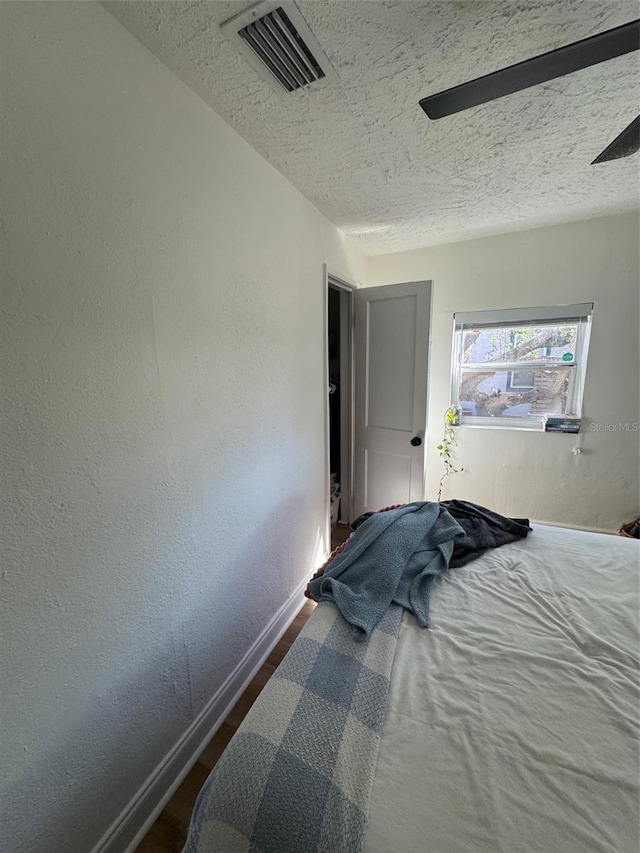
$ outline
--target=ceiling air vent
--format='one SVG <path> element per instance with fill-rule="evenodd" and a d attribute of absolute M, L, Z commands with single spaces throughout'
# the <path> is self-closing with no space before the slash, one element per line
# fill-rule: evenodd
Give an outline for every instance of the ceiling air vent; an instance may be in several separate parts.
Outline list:
<path fill-rule="evenodd" d="M 251 64 L 270 80 L 282 94 L 303 92 L 324 85 L 336 76 L 327 58 L 294 3 L 275 0 L 267 0 L 251 7 L 223 24 L 221 29 L 225 35 L 234 41 Z"/>

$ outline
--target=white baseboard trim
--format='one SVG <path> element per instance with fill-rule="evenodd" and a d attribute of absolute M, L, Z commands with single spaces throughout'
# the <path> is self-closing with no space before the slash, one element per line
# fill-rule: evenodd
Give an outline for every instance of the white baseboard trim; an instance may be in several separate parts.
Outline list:
<path fill-rule="evenodd" d="M 133 853 L 188 773 L 201 753 L 298 613 L 304 602 L 303 592 L 312 573 L 296 587 L 292 594 L 271 619 L 237 666 L 140 788 L 129 803 L 108 829 L 90 853 Z"/>
<path fill-rule="evenodd" d="M 542 525 L 583 531 L 588 532 L 601 533 L 615 535 L 617 531 L 610 529 L 593 527 L 555 522 L 539 520 L 535 520 L 531 519 L 530 524 L 538 524 Z"/>

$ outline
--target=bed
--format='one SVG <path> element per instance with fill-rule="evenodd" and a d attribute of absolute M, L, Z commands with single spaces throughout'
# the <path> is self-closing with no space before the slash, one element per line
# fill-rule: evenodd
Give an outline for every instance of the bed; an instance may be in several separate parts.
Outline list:
<path fill-rule="evenodd" d="M 635 540 L 536 524 L 526 539 L 496 549 L 438 579 L 431 591 L 430 628 L 421 628 L 413 615 L 394 605 L 367 642 L 350 651 L 349 628 L 332 604 L 320 604 L 244 721 L 202 791 L 194 811 L 186 853 L 421 853 L 537 853 L 638 853 L 640 839 L 638 816 L 639 774 L 638 596 L 640 572 L 640 544 Z"/>

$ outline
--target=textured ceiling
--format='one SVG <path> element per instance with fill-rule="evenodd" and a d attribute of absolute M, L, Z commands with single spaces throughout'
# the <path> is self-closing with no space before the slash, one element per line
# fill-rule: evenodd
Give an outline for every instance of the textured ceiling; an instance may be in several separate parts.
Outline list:
<path fill-rule="evenodd" d="M 222 116 L 313 203 L 370 254 L 383 253 L 628 210 L 639 204 L 640 155 L 592 167 L 589 162 L 639 113 L 640 51 L 436 122 L 427 119 L 417 102 L 424 96 L 639 17 L 637 0 L 497 0 L 372 2 L 368 0 L 300 0 L 297 5 L 338 73 L 338 81 L 299 97 L 281 97 L 222 35 L 219 24 L 248 7 L 250 2 L 149 2 L 137 0 L 103 4 L 146 46 Z"/>

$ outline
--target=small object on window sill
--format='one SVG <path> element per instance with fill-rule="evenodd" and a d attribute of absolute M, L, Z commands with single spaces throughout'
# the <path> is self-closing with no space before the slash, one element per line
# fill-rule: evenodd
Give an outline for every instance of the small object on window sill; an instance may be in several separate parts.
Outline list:
<path fill-rule="evenodd" d="M 576 434 L 580 432 L 580 418 L 575 418 L 548 417 L 545 419 L 544 432 L 550 432 Z"/>
<path fill-rule="evenodd" d="M 450 406 L 445 415 L 446 418 L 451 426 L 461 426 L 461 417 L 462 411 L 460 406 L 456 405 Z"/>

